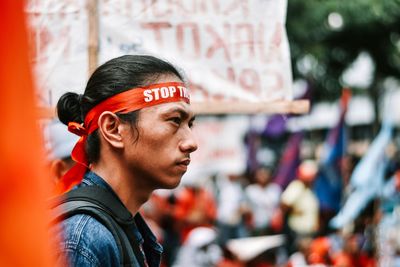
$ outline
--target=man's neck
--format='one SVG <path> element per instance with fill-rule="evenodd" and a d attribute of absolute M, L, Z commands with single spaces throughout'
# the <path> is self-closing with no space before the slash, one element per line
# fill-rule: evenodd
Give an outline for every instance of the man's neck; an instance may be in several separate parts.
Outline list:
<path fill-rule="evenodd" d="M 117 164 L 110 164 L 110 161 L 106 164 L 100 162 L 97 164 L 93 164 L 92 171 L 96 173 L 106 181 L 117 195 L 126 207 L 133 215 L 137 213 L 142 204 L 146 202 L 150 196 L 153 190 L 144 188 L 143 185 L 138 185 L 138 177 L 133 177 L 133 174 L 125 173 L 121 170 L 127 170 L 121 166 L 117 166 Z"/>

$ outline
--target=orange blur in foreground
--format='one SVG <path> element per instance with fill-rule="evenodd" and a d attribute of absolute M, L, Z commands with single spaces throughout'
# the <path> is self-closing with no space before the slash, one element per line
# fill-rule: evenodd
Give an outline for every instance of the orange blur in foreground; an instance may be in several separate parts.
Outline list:
<path fill-rule="evenodd" d="M 1 172 L 0 179 L 0 266 L 56 266 L 51 258 L 50 241 L 46 227 L 48 223 L 45 202 L 50 188 L 50 183 L 44 168 L 44 156 L 36 114 L 34 99 L 34 90 L 28 56 L 27 32 L 23 10 L 24 0 L 1 0 L 0 5 L 0 22 L 1 28 L 0 57 L 0 109 L 2 128 L 0 132 L 0 168 Z"/>

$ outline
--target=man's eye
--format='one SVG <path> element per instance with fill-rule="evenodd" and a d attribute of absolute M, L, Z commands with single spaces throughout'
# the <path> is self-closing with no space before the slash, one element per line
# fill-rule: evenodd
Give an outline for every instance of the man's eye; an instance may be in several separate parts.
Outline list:
<path fill-rule="evenodd" d="M 180 117 L 174 117 L 169 120 L 175 123 L 175 124 L 180 125 L 182 120 L 181 119 Z"/>
<path fill-rule="evenodd" d="M 188 124 L 189 128 L 193 128 L 194 124 L 194 122 L 192 119 L 191 122 L 190 120 Z"/>

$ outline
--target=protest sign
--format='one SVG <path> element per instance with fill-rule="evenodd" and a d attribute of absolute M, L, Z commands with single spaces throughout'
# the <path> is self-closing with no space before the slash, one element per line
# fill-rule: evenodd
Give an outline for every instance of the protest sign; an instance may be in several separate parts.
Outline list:
<path fill-rule="evenodd" d="M 227 1 L 215 0 L 163 0 L 159 1 L 143 0 L 134 1 L 126 0 L 89 0 L 85 1 L 67 0 L 54 1 L 44 0 L 29 0 L 26 11 L 30 19 L 32 51 L 32 56 L 38 80 L 40 106 L 54 106 L 58 98 L 66 91 L 82 92 L 88 75 L 96 64 L 100 64 L 111 58 L 126 54 L 151 54 L 167 60 L 183 69 L 189 81 L 194 108 L 200 113 L 207 114 L 230 113 L 305 113 L 309 104 L 305 101 L 292 101 L 292 83 L 289 48 L 285 30 L 286 8 L 286 0 L 273 1 L 257 0 L 231 0 Z"/>

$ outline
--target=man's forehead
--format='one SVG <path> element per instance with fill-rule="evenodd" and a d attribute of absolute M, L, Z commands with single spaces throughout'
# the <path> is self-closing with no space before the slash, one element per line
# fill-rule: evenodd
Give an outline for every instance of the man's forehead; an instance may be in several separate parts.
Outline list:
<path fill-rule="evenodd" d="M 190 106 L 190 105 L 183 101 L 179 101 L 177 102 L 173 102 L 161 104 L 146 108 L 143 109 L 143 111 L 159 113 L 160 114 L 167 114 L 175 112 L 181 113 L 191 117 L 195 116 L 194 115 L 194 114 Z"/>

